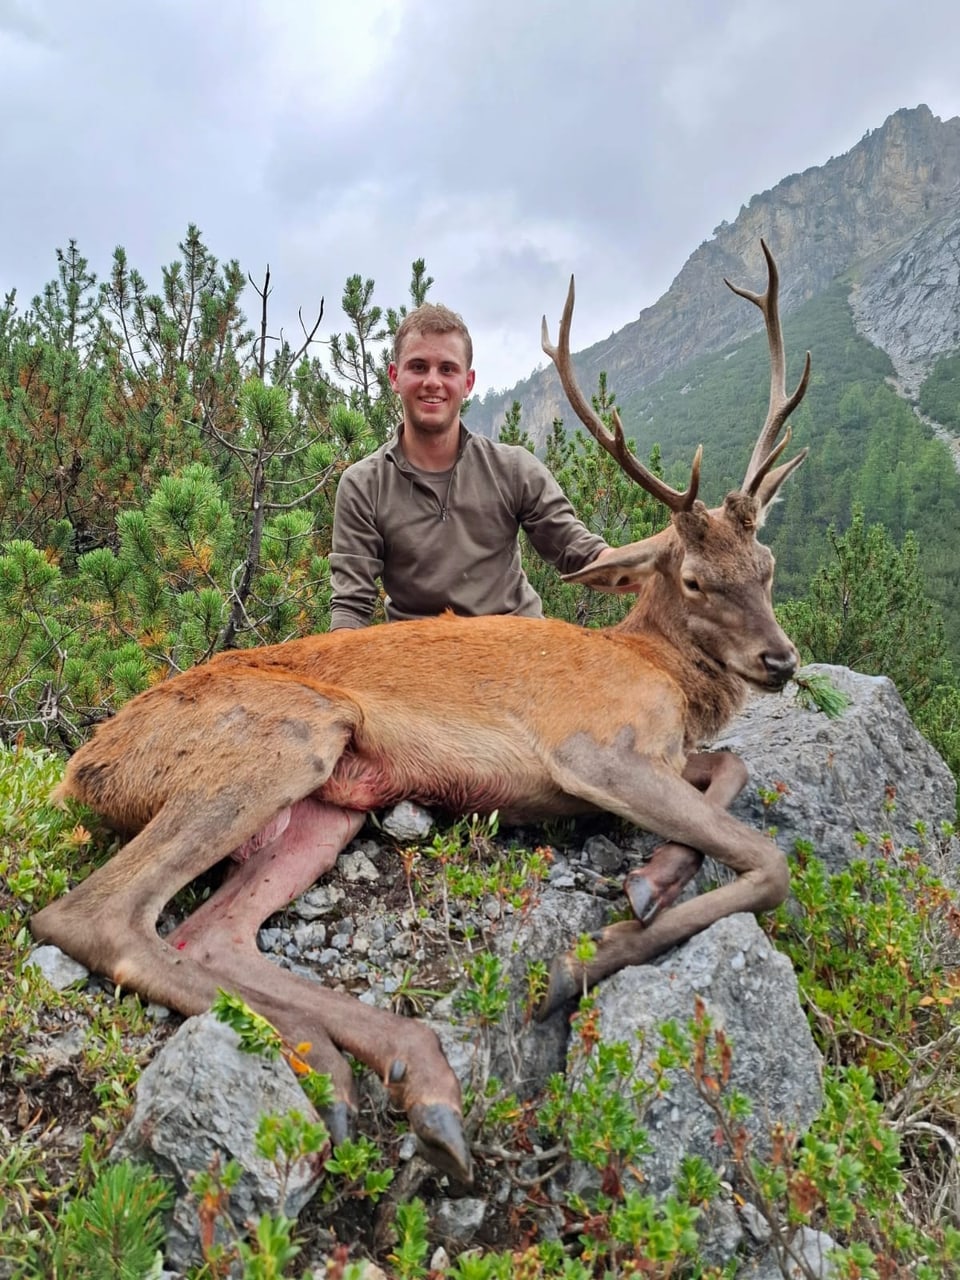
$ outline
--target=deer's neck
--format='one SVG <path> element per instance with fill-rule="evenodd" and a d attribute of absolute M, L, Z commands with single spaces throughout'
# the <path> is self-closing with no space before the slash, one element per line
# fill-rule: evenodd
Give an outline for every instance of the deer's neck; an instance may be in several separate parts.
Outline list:
<path fill-rule="evenodd" d="M 714 740 L 742 707 L 746 699 L 747 686 L 741 677 L 731 672 L 702 649 L 691 636 L 682 613 L 652 582 L 638 597 L 635 607 L 613 630 L 624 636 L 649 637 L 661 642 L 664 664 L 686 696 L 685 733 L 687 750 L 693 750 Z"/>

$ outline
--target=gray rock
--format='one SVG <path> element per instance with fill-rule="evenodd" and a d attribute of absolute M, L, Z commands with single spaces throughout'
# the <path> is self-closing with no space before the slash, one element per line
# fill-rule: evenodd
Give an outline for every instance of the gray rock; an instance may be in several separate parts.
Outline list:
<path fill-rule="evenodd" d="M 336 908 L 346 897 L 345 891 L 337 885 L 322 882 L 302 895 L 291 905 L 291 911 L 302 919 L 311 920 L 333 913 Z"/>
<path fill-rule="evenodd" d="M 28 1043 L 27 1052 L 42 1065 L 43 1075 L 48 1076 L 64 1069 L 81 1056 L 86 1042 L 86 1031 L 80 1027 L 73 1027 L 60 1034 L 41 1037 Z"/>
<path fill-rule="evenodd" d="M 598 871 L 605 874 L 611 874 L 617 870 L 624 861 L 624 852 L 620 847 L 607 837 L 603 835 L 594 835 L 585 842 L 584 853 L 589 864 Z"/>
<path fill-rule="evenodd" d="M 255 1152 L 254 1135 L 261 1115 L 296 1110 L 315 1123 L 319 1118 L 285 1062 L 240 1052 L 237 1034 L 209 1014 L 187 1020 L 140 1076 L 133 1116 L 113 1149 L 113 1157 L 146 1161 L 173 1183 L 177 1194 L 167 1237 L 167 1263 L 180 1270 L 200 1261 L 197 1206 L 188 1191 L 195 1175 L 209 1168 L 213 1160 L 237 1160 L 244 1170 L 228 1201 L 230 1216 L 239 1228 L 269 1211 L 295 1218 L 317 1190 L 322 1174 L 322 1156 L 297 1162 L 291 1171 L 282 1205 L 276 1168 Z"/>
<path fill-rule="evenodd" d="M 770 1240 L 772 1234 L 770 1225 L 767 1220 L 754 1205 L 747 1202 L 742 1205 L 740 1212 L 741 1219 L 746 1230 L 752 1239 L 758 1243 L 765 1244 Z"/>
<path fill-rule="evenodd" d="M 510 993 L 507 1008 L 498 1025 L 480 1030 L 460 1024 L 455 1011 L 462 985 L 435 1003 L 428 1022 L 438 1036 L 449 1063 L 463 1086 L 473 1088 L 493 1075 L 506 1090 L 524 1098 L 538 1092 L 552 1073 L 564 1070 L 568 1032 L 566 1015 L 559 1011 L 543 1024 L 532 1021 L 528 998 L 528 974 L 531 963 L 539 961 L 547 965 L 558 952 L 567 948 L 580 932 L 592 932 L 605 922 L 607 904 L 584 893 L 557 891 L 549 887 L 529 913 L 505 917 L 489 941 L 491 950 L 504 961 L 504 981 Z"/>
<path fill-rule="evenodd" d="M 828 1257 L 829 1252 L 837 1247 L 836 1242 L 827 1234 L 805 1227 L 800 1227 L 788 1242 L 793 1258 L 784 1259 L 785 1271 L 772 1247 L 757 1257 L 748 1261 L 738 1274 L 738 1280 L 786 1280 L 810 1280 L 811 1276 L 818 1280 L 829 1280 L 838 1273 Z"/>
<path fill-rule="evenodd" d="M 696 1223 L 696 1227 L 700 1242 L 699 1247 L 698 1261 L 706 1265 L 721 1266 L 738 1252 L 744 1239 L 744 1233 L 733 1204 L 728 1201 L 718 1200 L 705 1207 Z"/>
<path fill-rule="evenodd" d="M 684 1026 L 693 1015 L 696 996 L 701 997 L 715 1028 L 723 1030 L 732 1047 L 732 1070 L 729 1086 L 751 1099 L 754 1114 L 744 1123 L 760 1158 L 769 1152 L 771 1127 L 778 1122 L 792 1130 L 804 1130 L 818 1114 L 822 1101 L 821 1062 L 799 1002 L 795 975 L 788 959 L 775 950 L 751 914 L 738 914 L 717 922 L 657 964 L 631 967 L 609 978 L 598 990 L 601 1035 L 605 1041 L 629 1043 L 640 1078 L 654 1079 L 651 1067 L 661 1043 L 660 1026 L 671 1018 Z M 669 1071 L 667 1088 L 654 1097 L 642 1118 L 654 1151 L 641 1161 L 646 1176 L 645 1189 L 661 1195 L 673 1186 L 683 1156 L 697 1154 L 721 1170 L 730 1154 L 716 1144 L 717 1117 L 697 1095 L 693 1082 L 682 1070 Z M 581 1068 L 574 1057 L 568 1070 L 574 1080 Z"/>
<path fill-rule="evenodd" d="M 831 873 L 844 869 L 853 858 L 871 856 L 871 846 L 859 846 L 853 836 L 858 830 L 874 838 L 888 832 L 898 846 L 918 843 L 914 822 L 921 819 L 934 834 L 942 822 L 955 819 L 956 785 L 946 765 L 913 724 L 893 683 L 885 677 L 867 676 L 844 668 L 816 664 L 805 669 L 806 674 L 824 674 L 852 699 L 848 709 L 837 719 L 798 706 L 794 695 L 757 696 L 714 746 L 734 751 L 746 763 L 751 777 L 730 811 L 750 826 L 776 829 L 777 844 L 790 854 L 797 838 L 809 840 Z M 780 798 L 772 805 L 764 802 L 782 787 Z"/>
<path fill-rule="evenodd" d="M 571 871 L 565 868 L 552 868 L 549 877 L 549 881 L 552 887 L 559 889 L 573 889 L 576 885 L 576 877 Z"/>
<path fill-rule="evenodd" d="M 449 1255 L 444 1247 L 441 1245 L 434 1250 L 430 1257 L 430 1268 L 431 1272 L 441 1273 L 445 1274 L 450 1262 Z"/>
<path fill-rule="evenodd" d="M 294 927 L 292 937 L 297 949 L 302 952 L 312 948 L 323 947 L 326 941 L 327 931 L 325 925 L 319 921 L 307 921 Z"/>
<path fill-rule="evenodd" d="M 87 980 L 90 976 L 87 968 L 67 955 L 57 947 L 51 944 L 46 944 L 34 948 L 26 963 L 32 965 L 40 970 L 46 980 L 57 990 L 64 990 L 76 983 Z"/>
<path fill-rule="evenodd" d="M 960 296 L 956 267 L 960 243 L 960 220 L 953 209 L 943 218 L 927 222 L 891 254 L 881 254 L 868 264 L 860 281 L 852 286 L 850 300 L 856 326 L 875 345 L 888 353 L 908 394 L 915 394 L 938 356 L 957 347 L 957 309 Z"/>
<path fill-rule="evenodd" d="M 380 872 L 366 853 L 360 850 L 349 850 L 339 855 L 337 862 L 337 866 L 344 879 L 351 884 L 361 881 L 376 882 L 380 877 Z"/>
<path fill-rule="evenodd" d="M 387 813 L 381 824 L 384 831 L 399 842 L 411 842 L 423 839 L 428 835 L 433 825 L 433 816 L 428 810 L 410 801 L 402 801 Z"/>
<path fill-rule="evenodd" d="M 434 1226 L 439 1236 L 448 1244 L 461 1247 L 469 1244 L 483 1224 L 488 1205 L 486 1200 L 473 1197 L 444 1200 L 438 1203 L 434 1219 Z"/>

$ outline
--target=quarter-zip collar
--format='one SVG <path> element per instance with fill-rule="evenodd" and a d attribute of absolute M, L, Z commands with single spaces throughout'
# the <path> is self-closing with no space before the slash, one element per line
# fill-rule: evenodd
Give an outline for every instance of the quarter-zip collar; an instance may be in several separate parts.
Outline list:
<path fill-rule="evenodd" d="M 422 469 L 417 469 L 408 460 L 402 449 L 402 424 L 392 442 L 387 446 L 386 455 L 402 474 L 421 491 L 430 495 L 438 503 L 438 513 L 440 521 L 447 521 L 450 509 L 450 501 L 455 473 L 471 435 L 461 421 L 459 425 L 460 434 L 458 450 L 454 461 L 447 474 L 447 481 L 444 497 L 440 498 L 435 488 L 424 481 Z"/>

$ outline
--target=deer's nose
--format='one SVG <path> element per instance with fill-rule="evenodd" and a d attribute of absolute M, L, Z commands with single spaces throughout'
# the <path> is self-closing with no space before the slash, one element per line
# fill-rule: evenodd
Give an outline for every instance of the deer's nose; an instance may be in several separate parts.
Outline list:
<path fill-rule="evenodd" d="M 796 671 L 798 662 L 796 654 L 792 652 L 764 652 L 761 657 L 765 669 L 772 682 L 782 685 L 786 684 Z"/>

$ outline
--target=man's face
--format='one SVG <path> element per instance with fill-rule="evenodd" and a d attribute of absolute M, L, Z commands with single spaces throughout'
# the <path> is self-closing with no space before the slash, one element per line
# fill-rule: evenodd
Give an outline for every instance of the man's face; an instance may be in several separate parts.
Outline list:
<path fill-rule="evenodd" d="M 461 334 L 453 332 L 446 334 L 410 334 L 403 342 L 397 363 L 389 366 L 390 384 L 402 403 L 406 428 L 432 435 L 446 432 L 458 423 L 462 403 L 474 386 L 475 372 L 466 367 L 466 346 Z"/>

